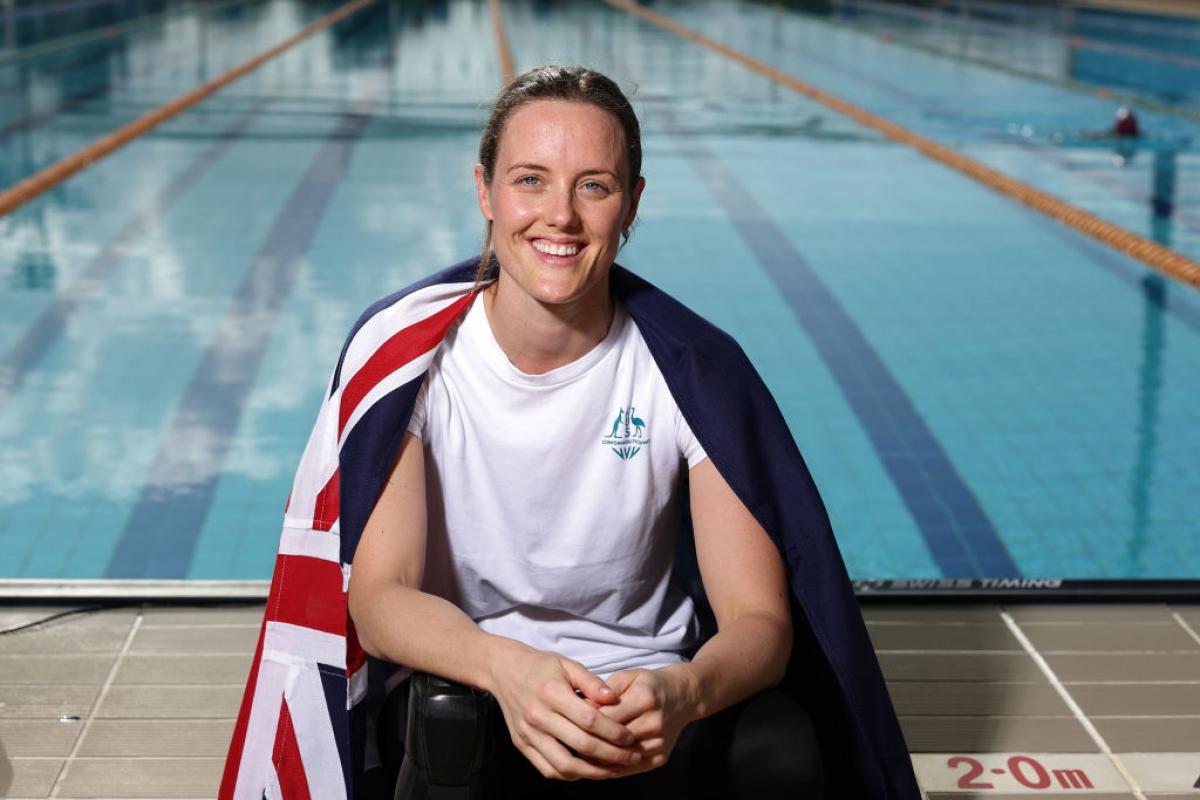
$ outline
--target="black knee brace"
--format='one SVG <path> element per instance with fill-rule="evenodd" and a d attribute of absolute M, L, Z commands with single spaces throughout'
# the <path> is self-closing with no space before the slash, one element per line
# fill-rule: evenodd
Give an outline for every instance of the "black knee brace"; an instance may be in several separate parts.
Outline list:
<path fill-rule="evenodd" d="M 491 741 L 490 734 L 495 705 L 488 693 L 419 672 L 410 679 L 407 719 L 405 730 L 405 755 L 396 785 L 395 800 L 484 800 L 486 771 Z"/>

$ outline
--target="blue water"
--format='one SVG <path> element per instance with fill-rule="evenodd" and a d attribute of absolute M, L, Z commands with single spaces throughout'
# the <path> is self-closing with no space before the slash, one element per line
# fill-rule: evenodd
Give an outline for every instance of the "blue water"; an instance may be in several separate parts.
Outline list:
<path fill-rule="evenodd" d="M 854 578 L 1003 576 L 1101 578 L 1200 576 L 1200 538 L 1194 535 L 1200 485 L 1200 295 L 712 52 L 600 3 L 505 2 L 505 22 L 518 70 L 550 60 L 594 64 L 631 89 L 643 124 L 647 184 L 638 225 L 621 261 L 675 294 L 737 337 L 773 389 L 826 501 Z M 471 176 L 480 129 L 501 77 L 487 2 L 391 3 L 383 1 L 304 43 L 0 221 L 0 577 L 267 578 L 292 474 L 347 327 L 369 301 L 475 251 L 482 232 Z M 1194 86 L 1151 59 L 1117 86 L 1067 44 L 1071 37 L 1119 46 L 1126 61 L 1142 49 L 1190 55 L 1161 41 L 1197 26 L 1117 17 L 974 4 L 935 15 L 852 0 L 820 15 L 771 4 L 661 2 L 654 9 L 783 70 L 1190 256 L 1200 257 Z M 44 26 L 0 26 L 0 178 L 8 185 L 271 45 L 335 6 L 325 3 L 248 0 L 240 3 L 94 6 Z M 1118 103 L 1096 91 L 1137 94 L 1144 137 L 1129 151 L 1101 137 Z M 102 26 L 131 30 L 46 54 L 31 50 Z M 977 63 L 997 55 L 1037 77 Z M 1152 201 L 1169 171 L 1170 211 Z"/>

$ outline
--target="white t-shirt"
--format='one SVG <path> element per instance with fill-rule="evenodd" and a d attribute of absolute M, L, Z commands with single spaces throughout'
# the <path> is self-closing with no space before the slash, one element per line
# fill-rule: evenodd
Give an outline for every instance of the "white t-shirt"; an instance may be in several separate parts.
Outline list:
<path fill-rule="evenodd" d="M 507 358 L 493 336 L 482 301 L 477 301 L 445 338 L 419 394 L 408 430 L 423 439 L 425 454 L 428 514 L 427 553 L 422 589 L 455 602 L 486 631 L 569 657 L 601 676 L 632 667 L 659 667 L 683 661 L 698 641 L 698 624 L 691 598 L 672 580 L 676 537 L 682 511 L 679 487 L 681 472 L 707 457 L 679 410 L 638 329 L 619 304 L 606 339 L 578 360 L 539 376 L 522 373 Z"/>

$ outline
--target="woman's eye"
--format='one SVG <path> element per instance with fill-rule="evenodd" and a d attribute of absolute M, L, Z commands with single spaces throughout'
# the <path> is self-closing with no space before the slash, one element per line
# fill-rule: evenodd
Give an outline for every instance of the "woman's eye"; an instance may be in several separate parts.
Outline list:
<path fill-rule="evenodd" d="M 538 177 L 533 175 L 527 175 L 518 179 L 518 184 L 524 186 L 536 186 L 540 181 Z"/>
<path fill-rule="evenodd" d="M 589 192 L 600 192 L 607 191 L 607 187 L 602 183 L 595 181 L 588 181 L 583 184 L 584 189 Z"/>

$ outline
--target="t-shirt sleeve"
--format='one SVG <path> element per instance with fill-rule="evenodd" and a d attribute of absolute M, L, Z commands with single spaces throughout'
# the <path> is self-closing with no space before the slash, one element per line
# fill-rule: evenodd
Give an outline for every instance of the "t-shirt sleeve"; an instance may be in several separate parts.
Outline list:
<path fill-rule="evenodd" d="M 415 401 L 414 407 L 407 426 L 407 431 L 424 440 L 425 438 L 425 425 L 427 417 L 426 410 L 428 383 L 427 378 L 422 384 Z"/>
<path fill-rule="evenodd" d="M 676 409 L 676 438 L 681 453 L 686 461 L 689 470 L 707 458 L 706 452 L 694 434 L 689 424 L 680 411 Z"/>

